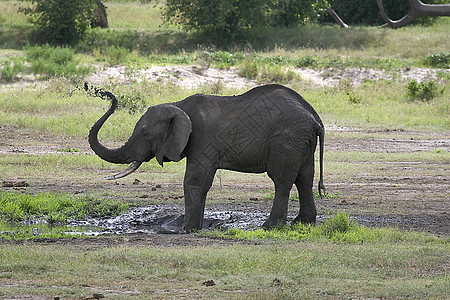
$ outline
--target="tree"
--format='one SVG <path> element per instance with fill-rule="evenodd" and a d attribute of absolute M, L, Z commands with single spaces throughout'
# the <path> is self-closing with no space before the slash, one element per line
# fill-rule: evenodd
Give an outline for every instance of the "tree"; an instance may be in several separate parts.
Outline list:
<path fill-rule="evenodd" d="M 389 26 L 393 28 L 397 28 L 405 26 L 409 24 L 419 17 L 425 16 L 427 17 L 446 16 L 450 16 L 450 4 L 440 4 L 435 5 L 427 4 L 422 3 L 420 0 L 408 0 L 410 7 L 411 7 L 409 11 L 404 17 L 400 19 L 395 21 L 390 19 L 387 15 L 385 11 L 381 0 L 376 0 L 381 15 L 383 19 Z"/>
<path fill-rule="evenodd" d="M 21 11 L 33 17 L 33 21 L 43 33 L 47 41 L 54 44 L 63 45 L 73 44 L 83 37 L 84 34 L 90 25 L 94 10 L 98 5 L 96 0 L 21 0 L 32 4 L 31 8 L 20 8 Z"/>
<path fill-rule="evenodd" d="M 378 25 L 382 22 L 386 22 L 382 17 L 376 0 L 328 0 L 329 6 L 336 14 L 334 16 L 331 10 L 325 11 L 333 17 L 341 26 L 345 23 L 351 25 Z M 408 0 L 387 0 L 383 2 L 383 8 L 387 15 L 394 20 L 399 19 L 408 14 L 411 9 L 411 6 Z M 415 19 L 414 23 L 419 24 L 431 24 L 435 20 L 429 16 Z M 435 4 L 434 5 L 439 4 L 448 3 L 448 0 L 425 0 L 429 4 Z M 324 22 L 332 22 L 331 18 L 325 14 L 323 14 L 323 18 L 319 21 Z M 340 18 L 340 21 L 335 18 L 338 14 Z M 438 5 L 438 9 L 442 9 L 442 5 Z"/>
<path fill-rule="evenodd" d="M 219 0 L 166 0 L 163 9 L 163 16 L 166 22 L 178 25 L 182 28 L 199 34 L 216 44 L 225 44 L 245 37 L 246 33 L 253 32 L 259 29 L 271 27 L 284 26 L 294 26 L 314 20 L 317 16 L 317 12 L 321 9 L 325 7 L 326 1 L 324 0 L 317 1 L 309 0 L 231 0 L 227 1 Z"/>
<path fill-rule="evenodd" d="M 97 5 L 94 9 L 93 11 L 93 15 L 91 19 L 91 27 L 96 27 L 105 28 L 109 27 L 108 22 L 107 16 L 106 7 L 102 1 L 100 0 L 96 0 Z"/>

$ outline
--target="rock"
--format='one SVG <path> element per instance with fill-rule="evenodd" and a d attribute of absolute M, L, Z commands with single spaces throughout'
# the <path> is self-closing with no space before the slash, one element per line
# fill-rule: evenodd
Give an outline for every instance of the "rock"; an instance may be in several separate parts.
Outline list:
<path fill-rule="evenodd" d="M 208 286 L 208 287 L 216 285 L 216 283 L 211 279 L 212 280 L 208 280 L 204 282 L 203 281 L 203 285 Z"/>

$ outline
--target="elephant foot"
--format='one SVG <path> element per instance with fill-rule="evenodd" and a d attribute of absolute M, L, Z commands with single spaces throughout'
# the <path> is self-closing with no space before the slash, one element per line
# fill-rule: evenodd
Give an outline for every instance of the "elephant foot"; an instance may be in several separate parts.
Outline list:
<path fill-rule="evenodd" d="M 302 214 L 300 213 L 292 222 L 292 224 L 296 224 L 301 222 L 303 224 L 313 224 L 313 226 L 316 222 L 316 214 Z"/>
<path fill-rule="evenodd" d="M 190 234 L 188 233 L 196 232 L 196 231 L 200 230 L 200 229 L 196 227 L 186 226 L 184 228 L 185 233 Z"/>
<path fill-rule="evenodd" d="M 275 219 L 269 218 L 263 223 L 262 227 L 266 229 L 271 229 L 280 226 L 284 226 L 286 224 L 286 220 L 280 219 Z"/>

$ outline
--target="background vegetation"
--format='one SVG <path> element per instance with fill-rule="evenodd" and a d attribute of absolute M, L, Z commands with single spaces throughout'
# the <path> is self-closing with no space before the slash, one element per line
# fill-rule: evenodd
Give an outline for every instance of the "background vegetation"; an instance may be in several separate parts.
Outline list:
<path fill-rule="evenodd" d="M 72 1 L 56 0 L 22 0 L 31 4 L 21 8 L 20 11 L 32 17 L 32 21 L 42 33 L 45 37 L 46 41 L 56 44 L 65 45 L 76 43 L 84 34 L 89 27 L 93 15 L 93 11 L 97 4 L 95 0 L 76 0 Z"/>

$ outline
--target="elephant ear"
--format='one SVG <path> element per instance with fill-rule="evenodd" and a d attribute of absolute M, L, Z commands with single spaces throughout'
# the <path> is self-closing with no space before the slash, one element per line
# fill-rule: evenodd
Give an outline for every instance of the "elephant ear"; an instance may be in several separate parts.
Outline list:
<path fill-rule="evenodd" d="M 182 158 L 182 152 L 186 146 L 191 132 L 192 132 L 192 125 L 189 116 L 179 108 L 172 105 L 167 105 L 164 109 L 164 114 L 163 118 L 167 118 L 168 121 L 167 132 L 163 141 L 156 152 L 156 158 L 159 164 L 162 166 L 164 161 L 172 161 L 179 162 Z"/>

